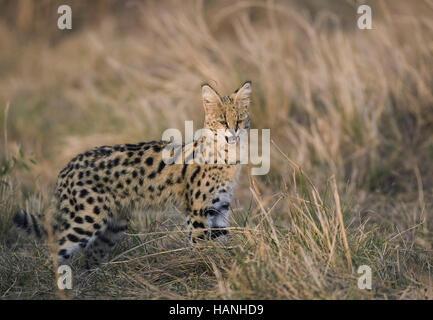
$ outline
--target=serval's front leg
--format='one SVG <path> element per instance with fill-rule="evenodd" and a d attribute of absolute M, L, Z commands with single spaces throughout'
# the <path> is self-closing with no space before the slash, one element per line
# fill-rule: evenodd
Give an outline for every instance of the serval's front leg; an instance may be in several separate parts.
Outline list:
<path fill-rule="evenodd" d="M 232 196 L 232 192 L 225 187 L 221 186 L 216 186 L 213 191 L 207 194 L 203 194 L 200 190 L 192 194 L 193 199 L 191 209 L 189 212 L 190 223 L 189 225 L 191 232 L 190 238 L 194 244 L 197 240 L 208 239 L 216 240 L 224 243 L 227 239 L 228 230 L 225 229 L 229 226 L 229 208 Z"/>

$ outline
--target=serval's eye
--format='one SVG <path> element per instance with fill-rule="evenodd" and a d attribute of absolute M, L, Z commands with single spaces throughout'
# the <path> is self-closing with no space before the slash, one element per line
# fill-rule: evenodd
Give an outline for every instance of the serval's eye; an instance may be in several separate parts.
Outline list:
<path fill-rule="evenodd" d="M 224 121 L 219 121 L 219 123 L 225 126 L 227 126 L 226 122 Z"/>

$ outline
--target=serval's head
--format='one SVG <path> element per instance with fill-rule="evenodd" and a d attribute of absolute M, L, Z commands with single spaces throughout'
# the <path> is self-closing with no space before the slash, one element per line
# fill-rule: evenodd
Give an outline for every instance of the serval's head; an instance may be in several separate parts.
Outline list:
<path fill-rule="evenodd" d="M 251 82 L 247 80 L 239 89 L 235 90 L 233 94 L 221 97 L 209 84 L 202 84 L 202 94 L 203 104 L 205 111 L 205 122 L 204 127 L 215 132 L 219 130 L 224 130 L 226 140 L 229 144 L 233 144 L 239 141 L 239 135 L 249 129 L 250 125 L 249 105 L 251 98 Z"/>

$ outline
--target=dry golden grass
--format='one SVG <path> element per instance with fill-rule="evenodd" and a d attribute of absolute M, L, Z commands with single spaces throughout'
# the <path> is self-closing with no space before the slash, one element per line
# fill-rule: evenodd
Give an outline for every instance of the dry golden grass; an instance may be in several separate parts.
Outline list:
<path fill-rule="evenodd" d="M 58 171 L 77 153 L 98 145 L 159 139 L 164 129 L 171 127 L 183 129 L 184 120 L 194 120 L 196 129 L 201 125 L 203 116 L 200 100 L 200 83 L 207 81 L 224 93 L 245 80 L 253 80 L 252 127 L 271 129 L 271 171 L 267 176 L 255 177 L 255 188 L 244 170 L 232 209 L 232 235 L 229 243 L 221 247 L 214 244 L 192 251 L 187 248 L 181 216 L 172 212 L 137 212 L 127 238 L 100 269 L 90 272 L 74 269 L 74 289 L 65 293 L 67 298 L 291 299 L 433 299 L 431 272 L 432 257 L 433 153 L 433 38 L 432 3 L 427 1 L 372 1 L 374 30 L 362 31 L 356 28 L 356 12 L 352 1 L 327 2 L 303 1 L 177 1 L 135 3 L 123 6 L 116 1 L 94 2 L 98 24 L 82 3 L 73 9 L 74 32 L 58 32 L 55 24 L 43 23 L 33 28 L 28 18 L 15 21 L 9 17 L 18 10 L 6 1 L 0 1 L 8 17 L 0 20 L 0 37 L 3 50 L 0 54 L 0 103 L 3 108 L 9 101 L 9 111 L 0 113 L 1 132 L 4 136 L 0 143 L 0 297 L 9 299 L 32 298 L 58 298 L 52 264 L 47 247 L 18 235 L 11 222 L 16 208 L 24 206 L 36 214 L 46 208 Z M 358 290 L 356 268 L 365 264 L 373 269 L 373 291 Z M 19 13 L 31 17 L 37 12 L 56 12 L 57 1 L 40 1 L 41 7 Z M 34 157 L 36 164 L 29 163 L 28 157 Z"/>

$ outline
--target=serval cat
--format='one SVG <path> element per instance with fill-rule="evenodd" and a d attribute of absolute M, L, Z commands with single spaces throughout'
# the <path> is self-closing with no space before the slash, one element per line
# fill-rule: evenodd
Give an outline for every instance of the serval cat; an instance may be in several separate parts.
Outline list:
<path fill-rule="evenodd" d="M 63 264 L 80 249 L 85 249 L 87 265 L 92 265 L 102 260 L 116 245 L 126 230 L 131 210 L 135 208 L 151 209 L 164 207 L 168 204 L 176 206 L 187 215 L 187 226 L 191 243 L 195 243 L 200 239 L 224 240 L 227 236 L 228 214 L 233 192 L 241 166 L 239 162 L 231 164 L 227 161 L 222 163 L 199 163 L 165 164 L 162 154 L 169 141 L 152 142 L 97 147 L 74 157 L 58 176 L 53 204 L 52 234 L 56 245 L 59 264 Z M 202 97 L 205 113 L 204 128 L 216 133 L 218 129 L 225 132 L 225 149 L 230 144 L 236 144 L 240 135 L 249 129 L 250 123 L 249 107 L 251 94 L 251 82 L 246 82 L 231 95 L 222 97 L 208 84 L 202 85 Z M 37 221 L 41 218 L 20 209 L 15 215 L 14 222 L 21 229 L 40 238 L 47 235 L 45 228 Z M 205 143 L 204 139 L 192 142 L 195 150 Z M 181 146 L 184 152 L 189 143 Z M 217 153 L 221 150 L 213 150 Z"/>

